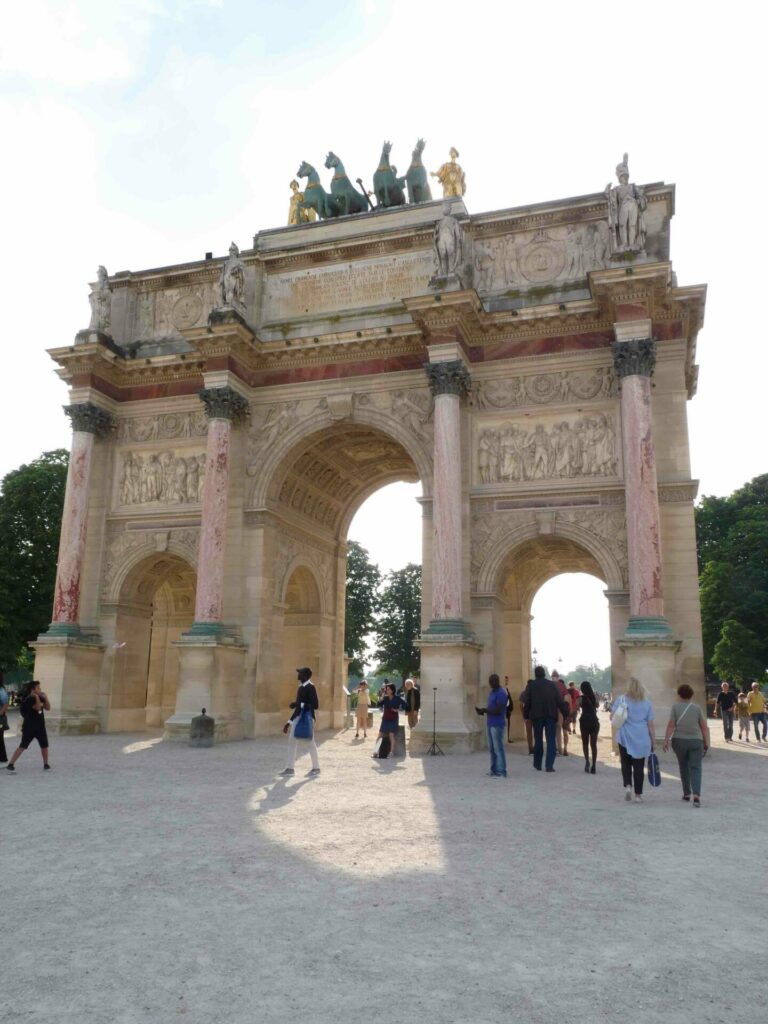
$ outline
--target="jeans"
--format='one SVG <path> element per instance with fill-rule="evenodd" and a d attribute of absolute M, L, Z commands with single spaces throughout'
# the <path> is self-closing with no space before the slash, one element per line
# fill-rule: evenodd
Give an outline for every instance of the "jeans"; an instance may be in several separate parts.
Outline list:
<path fill-rule="evenodd" d="M 731 740 L 733 735 L 733 725 L 734 717 L 733 710 L 722 708 L 721 713 L 723 723 L 724 737 L 727 740 Z"/>
<path fill-rule="evenodd" d="M 619 749 L 623 782 L 624 787 L 631 786 L 634 780 L 634 791 L 636 795 L 642 795 L 643 790 L 645 758 L 633 758 L 624 746 L 619 743 Z"/>
<path fill-rule="evenodd" d="M 702 770 L 702 761 L 704 750 L 703 740 L 699 739 L 673 738 L 671 744 L 678 761 L 682 786 L 684 795 L 689 797 L 692 793 L 697 796 L 701 796 Z"/>
<path fill-rule="evenodd" d="M 506 776 L 507 772 L 506 761 L 504 747 L 504 725 L 495 726 L 487 723 L 487 735 L 491 761 L 490 764 L 490 769 L 493 774 L 497 776 Z"/>
<path fill-rule="evenodd" d="M 751 716 L 754 727 L 755 735 L 755 739 L 760 739 L 759 732 L 759 726 L 762 722 L 762 739 L 765 740 L 767 727 L 766 722 L 767 717 L 764 711 L 759 713 L 753 713 Z"/>
<path fill-rule="evenodd" d="M 534 737 L 534 746 L 533 759 L 534 767 L 540 770 L 542 766 L 543 751 L 543 737 L 546 736 L 546 760 L 545 765 L 547 769 L 553 768 L 556 754 L 556 734 L 558 719 L 554 717 L 532 718 Z"/>

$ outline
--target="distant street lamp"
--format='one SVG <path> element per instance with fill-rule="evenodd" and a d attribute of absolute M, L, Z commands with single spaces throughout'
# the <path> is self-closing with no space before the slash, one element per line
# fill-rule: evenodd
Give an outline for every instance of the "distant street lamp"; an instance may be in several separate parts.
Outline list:
<path fill-rule="evenodd" d="M 533 664 L 535 668 L 537 664 L 537 656 L 538 652 L 536 648 L 534 647 L 532 652 L 533 658 Z"/>

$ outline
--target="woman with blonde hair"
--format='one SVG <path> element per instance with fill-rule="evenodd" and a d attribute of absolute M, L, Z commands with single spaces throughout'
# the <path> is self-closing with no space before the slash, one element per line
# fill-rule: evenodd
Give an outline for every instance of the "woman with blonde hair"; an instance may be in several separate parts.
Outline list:
<path fill-rule="evenodd" d="M 644 689 L 636 677 L 631 677 L 625 695 L 619 698 L 614 704 L 611 722 L 617 732 L 616 736 L 621 760 L 622 776 L 626 801 L 632 801 L 633 782 L 635 802 L 642 803 L 645 761 L 653 750 L 655 745 L 653 706 L 646 697 Z"/>
<path fill-rule="evenodd" d="M 405 690 L 404 696 L 407 712 L 407 719 L 410 728 L 414 728 L 418 722 L 420 706 L 420 692 L 416 686 L 413 678 L 406 678 L 404 685 Z"/>
<path fill-rule="evenodd" d="M 356 693 L 357 698 L 356 713 L 356 729 L 355 738 L 359 738 L 359 733 L 362 728 L 363 731 L 363 738 L 367 738 L 367 731 L 368 717 L 370 702 L 370 695 L 367 682 L 364 678 L 359 684 Z"/>

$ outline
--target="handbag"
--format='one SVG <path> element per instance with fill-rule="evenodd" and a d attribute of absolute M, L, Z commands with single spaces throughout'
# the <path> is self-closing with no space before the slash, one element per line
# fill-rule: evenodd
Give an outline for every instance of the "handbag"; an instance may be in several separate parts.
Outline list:
<path fill-rule="evenodd" d="M 294 739 L 311 740 L 313 736 L 313 728 L 314 722 L 310 708 L 303 705 L 294 728 Z"/>
<path fill-rule="evenodd" d="M 647 760 L 647 772 L 649 784 L 654 787 L 660 786 L 661 782 L 661 775 L 658 757 L 655 752 L 652 751 Z"/>
<path fill-rule="evenodd" d="M 620 729 L 626 722 L 628 715 L 628 709 L 625 699 L 620 699 L 614 706 L 614 707 L 611 719 L 611 724 L 614 730 Z"/>

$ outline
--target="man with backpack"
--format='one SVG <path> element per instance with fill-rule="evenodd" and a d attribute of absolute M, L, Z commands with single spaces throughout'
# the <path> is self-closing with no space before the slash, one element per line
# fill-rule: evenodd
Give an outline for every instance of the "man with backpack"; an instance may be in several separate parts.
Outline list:
<path fill-rule="evenodd" d="M 15 772 L 15 763 L 34 740 L 37 740 L 41 750 L 44 770 L 50 770 L 49 757 L 49 747 L 44 716 L 44 711 L 50 711 L 51 707 L 48 697 L 40 688 L 40 681 L 32 681 L 28 693 L 21 701 L 20 709 L 22 720 L 22 730 L 20 743 L 5 770 Z"/>

